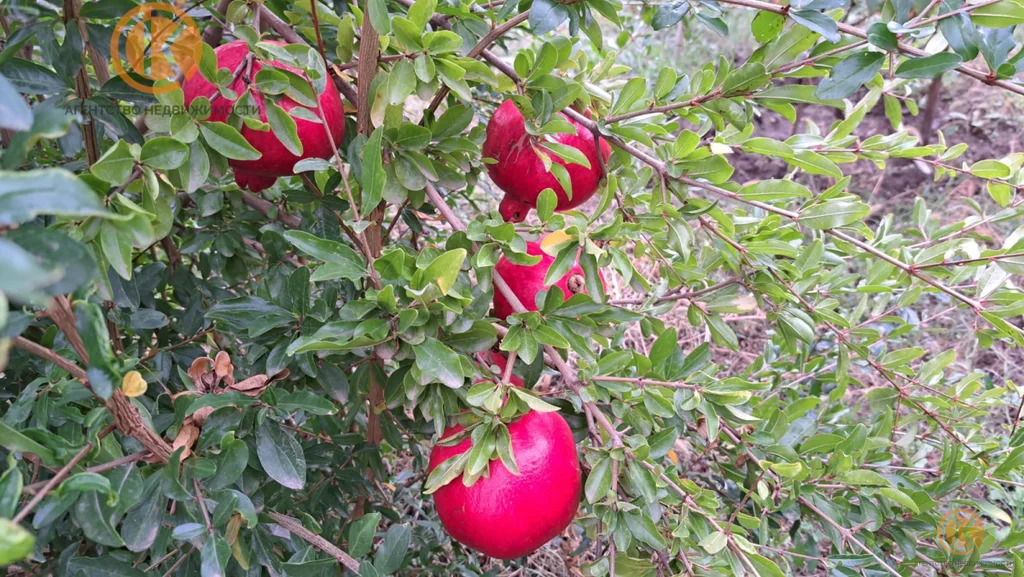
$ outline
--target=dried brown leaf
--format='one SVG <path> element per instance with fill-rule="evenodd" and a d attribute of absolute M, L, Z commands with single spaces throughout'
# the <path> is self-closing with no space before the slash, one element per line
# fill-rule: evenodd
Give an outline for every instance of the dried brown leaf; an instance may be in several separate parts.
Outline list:
<path fill-rule="evenodd" d="M 234 385 L 234 367 L 231 362 L 230 356 L 224 351 L 219 351 L 216 356 L 214 369 L 217 379 L 224 382 L 228 386 Z"/>
<path fill-rule="evenodd" d="M 181 455 L 181 460 L 185 459 L 192 453 L 192 448 L 200 433 L 200 429 L 191 420 L 187 420 L 179 431 L 172 444 L 172 452 L 184 447 L 184 449 Z"/>

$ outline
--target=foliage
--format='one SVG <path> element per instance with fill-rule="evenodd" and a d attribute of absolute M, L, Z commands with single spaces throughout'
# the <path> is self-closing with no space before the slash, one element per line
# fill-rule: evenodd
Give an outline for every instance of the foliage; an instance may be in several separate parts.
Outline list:
<path fill-rule="evenodd" d="M 1013 32 L 1024 20 L 1021 0 L 892 0 L 853 8 L 843 1 L 679 0 L 639 5 L 615 0 L 492 2 L 197 2 L 187 6 L 211 45 L 224 33 L 307 73 L 257 77 L 256 90 L 304 98 L 333 79 L 352 111 L 337 160 L 306 160 L 261 197 L 235 187 L 226 160 L 254 158 L 235 123 L 209 123 L 201 107 L 185 107 L 180 89 L 151 97 L 109 74 L 109 36 L 135 0 L 4 3 L 0 79 L 0 367 L 0 458 L 0 560 L 35 574 L 135 577 L 145 575 L 496 574 L 500 568 L 446 538 L 425 495 L 441 483 L 481 475 L 492 458 L 514 466 L 503 419 L 557 407 L 574 428 L 586 478 L 584 503 L 566 541 L 566 564 L 588 576 L 840 574 L 855 576 L 1024 571 L 1019 551 L 1024 431 L 1019 430 L 1020 376 L 988 370 L 923 336 L 927 328 L 956 317 L 971 327 L 955 337 L 997 351 L 1024 344 L 1019 276 L 1024 272 L 1024 153 L 964 163 L 965 144 L 923 143 L 906 125 L 921 80 L 955 74 L 1020 96 L 1024 53 Z M 507 97 L 513 97 L 539 135 L 564 131 L 559 109 L 614 145 L 598 203 L 555 214 L 550 194 L 526 224 L 502 222 L 480 152 L 486 118 Z M 979 181 L 988 193 L 959 221 L 939 220 L 920 196 L 897 218 L 872 210 L 871 198 L 851 188 L 850 166 L 911 161 L 934 172 L 936 182 Z M 525 240 L 546 236 L 559 275 L 579 252 L 590 295 L 539 294 L 536 311 L 491 318 L 492 270 L 500 255 L 528 264 Z M 618 49 L 637 35 L 668 35 L 684 24 L 694 42 L 719 32 L 744 37 L 756 49 L 741 63 L 718 58 L 686 74 L 667 66 L 646 77 L 619 63 Z M 475 422 L 477 449 L 427 479 L 426 451 L 454 418 Z M 959 506 L 983 516 L 985 540 L 965 553 L 942 548 L 943 515 Z M 799 110 L 834 108 L 839 118 L 824 130 L 805 122 L 785 141 L 759 135 L 757 119 L 773 113 L 797 124 Z M 786 177 L 736 182 L 733 168 L 739 158 L 786 163 Z M 511 355 L 529 390 L 512 390 L 483 354 L 494 347 Z M 881 106 L 892 125 L 888 133 L 864 134 L 863 120 Z M 227 87 L 233 71 L 217 70 L 207 46 L 198 72 Z M 295 123 L 277 114 L 264 128 L 292 143 Z M 728 13 L 753 10 L 750 30 L 727 30 Z M 764 317 L 755 341 L 741 327 L 743 314 Z M 612 281 L 607 295 L 595 277 L 599 269 Z M 287 49 L 257 40 L 284 38 Z M 572 162 L 572 151 L 545 149 Z"/>

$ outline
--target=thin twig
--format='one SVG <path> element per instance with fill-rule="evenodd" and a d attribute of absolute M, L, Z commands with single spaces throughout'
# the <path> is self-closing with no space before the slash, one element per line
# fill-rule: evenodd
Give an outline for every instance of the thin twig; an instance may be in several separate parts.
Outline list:
<path fill-rule="evenodd" d="M 308 530 L 297 520 L 272 511 L 264 512 L 284 529 L 308 542 L 314 547 L 333 557 L 345 567 L 356 574 L 360 573 L 360 562 L 322 537 Z"/>

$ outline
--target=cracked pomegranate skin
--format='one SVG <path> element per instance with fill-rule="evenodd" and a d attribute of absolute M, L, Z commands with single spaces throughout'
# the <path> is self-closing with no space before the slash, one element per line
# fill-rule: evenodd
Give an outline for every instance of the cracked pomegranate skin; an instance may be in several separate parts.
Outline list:
<path fill-rule="evenodd" d="M 552 188 L 558 197 L 556 211 L 563 211 L 572 209 L 587 201 L 597 191 L 601 177 L 601 168 L 593 135 L 588 129 L 561 113 L 564 118 L 576 128 L 576 134 L 557 134 L 552 136 L 556 142 L 578 149 L 585 155 L 590 164 L 589 169 L 580 164 L 570 163 L 549 152 L 552 161 L 566 167 L 569 174 L 573 192 L 571 200 L 553 174 L 547 171 L 538 153 L 531 147 L 530 138 L 526 131 L 524 117 L 511 100 L 506 100 L 496 111 L 488 123 L 483 148 L 483 157 L 495 159 L 497 163 L 487 165 L 488 173 L 496 185 L 506 193 L 499 206 L 499 211 L 503 219 L 510 222 L 521 222 L 525 219 L 530 209 L 535 208 L 540 193 L 547 188 Z M 611 153 L 610 145 L 602 138 L 600 144 L 602 155 L 606 161 Z"/>
<path fill-rule="evenodd" d="M 291 153 L 279 140 L 272 130 L 258 131 L 243 124 L 240 132 L 249 144 L 262 153 L 261 159 L 252 161 L 228 160 L 239 187 L 258 192 L 273 185 L 277 178 L 294 174 L 293 167 L 299 160 L 309 158 L 330 158 L 335 154 L 322 124 L 292 116 L 296 124 L 297 135 L 302 145 L 302 154 L 298 156 Z M 340 146 L 344 133 L 344 113 L 341 97 L 332 83 L 328 82 L 325 90 L 319 97 L 320 107 L 335 143 Z M 219 68 L 235 71 L 250 52 L 246 42 L 239 40 L 222 45 L 215 49 Z M 195 74 L 182 85 L 186 106 L 199 96 L 210 98 L 217 93 L 216 86 L 208 81 L 200 74 Z M 226 122 L 234 102 L 221 96 L 211 103 L 209 121 Z M 251 78 L 264 66 L 268 65 L 300 74 L 299 70 L 279 62 L 263 63 L 253 60 Z M 253 97 L 259 110 L 259 118 L 266 123 L 267 119 L 263 94 L 253 91 Z M 231 84 L 231 89 L 241 96 L 247 86 L 244 72 Z M 303 106 L 286 96 L 281 96 L 277 103 L 286 111 Z M 304 106 L 318 116 L 318 110 Z"/>
<path fill-rule="evenodd" d="M 555 259 L 544 252 L 538 242 L 527 242 L 527 254 L 541 256 L 542 260 L 532 267 L 513 263 L 502 255 L 495 267 L 495 271 L 504 279 L 528 311 L 538 311 L 535 300 L 538 293 L 549 288 L 544 282 L 544 278 Z M 504 319 L 515 312 L 512 306 L 495 285 L 493 303 L 494 313 L 497 318 Z M 567 300 L 575 294 L 569 288 L 569 281 L 575 274 L 585 278 L 584 271 L 578 264 L 574 264 L 563 277 L 553 284 L 561 289 Z M 601 283 L 605 285 L 603 274 L 601 274 Z"/>
<path fill-rule="evenodd" d="M 434 493 L 435 505 L 442 523 L 449 534 L 460 543 L 494 558 L 513 559 L 529 554 L 560 534 L 572 522 L 580 502 L 582 491 L 581 471 L 574 441 L 568 424 L 559 414 L 532 411 L 508 426 L 514 455 L 520 470 L 520 476 L 513 475 L 500 460 L 490 461 L 489 478 L 481 478 L 469 488 L 463 485 L 461 476 Z M 432 470 L 446 459 L 464 453 L 472 447 L 468 438 L 457 445 L 449 447 L 435 445 L 431 452 L 428 469 Z M 443 433 L 446 437 L 463 429 L 457 424 Z"/>

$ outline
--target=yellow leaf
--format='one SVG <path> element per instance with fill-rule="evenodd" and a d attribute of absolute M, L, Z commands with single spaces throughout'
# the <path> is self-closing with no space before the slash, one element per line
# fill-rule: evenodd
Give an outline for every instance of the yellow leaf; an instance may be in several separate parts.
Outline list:
<path fill-rule="evenodd" d="M 575 238 L 566 233 L 564 230 L 558 230 L 551 233 L 542 239 L 540 243 L 542 251 L 551 256 L 557 256 L 560 248 L 566 243 L 575 241 Z"/>
<path fill-rule="evenodd" d="M 147 384 L 145 380 L 138 371 L 130 371 L 125 374 L 122 381 L 121 388 L 124 394 L 129 397 L 137 397 L 143 395 L 147 389 Z"/>

